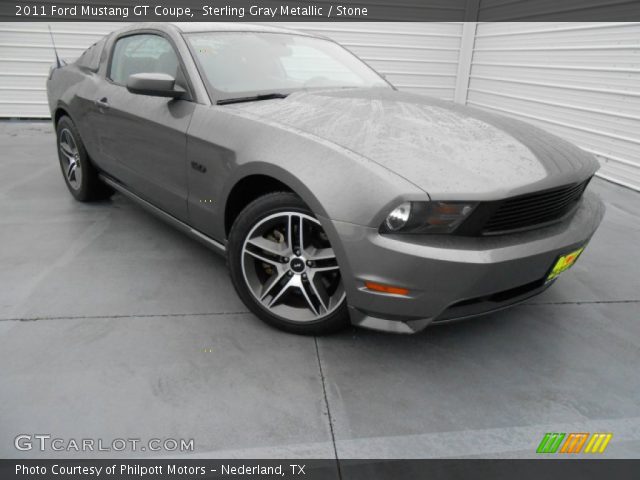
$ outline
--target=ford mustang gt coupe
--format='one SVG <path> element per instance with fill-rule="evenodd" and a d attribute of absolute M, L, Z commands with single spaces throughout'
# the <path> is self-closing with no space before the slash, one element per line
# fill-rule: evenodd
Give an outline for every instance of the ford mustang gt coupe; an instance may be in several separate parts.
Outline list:
<path fill-rule="evenodd" d="M 520 302 L 547 289 L 578 258 L 599 225 L 604 212 L 603 203 L 586 188 L 599 165 L 592 155 L 529 124 L 470 107 L 400 91 L 341 45 L 317 35 L 264 26 L 193 24 L 139 24 L 114 32 L 87 49 L 74 63 L 53 65 L 47 83 L 48 100 L 57 135 L 57 149 L 64 180 L 74 198 L 82 202 L 103 200 L 118 191 L 226 256 L 233 286 L 247 307 L 268 324 L 287 331 L 312 335 L 333 332 L 351 324 L 380 330 L 411 333 L 435 323 L 492 312 Z"/>

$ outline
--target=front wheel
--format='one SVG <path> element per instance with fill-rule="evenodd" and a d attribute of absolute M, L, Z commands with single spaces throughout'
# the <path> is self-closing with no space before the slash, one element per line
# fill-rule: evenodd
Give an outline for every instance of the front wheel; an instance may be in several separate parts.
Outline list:
<path fill-rule="evenodd" d="M 333 333 L 347 326 L 349 321 L 344 288 L 336 256 L 320 223 L 302 201 L 294 193 L 278 192 L 263 196 L 254 201 L 243 210 L 233 225 L 228 241 L 228 261 L 232 280 L 239 295 L 248 308 L 265 322 L 280 329 L 295 333 L 312 335 Z"/>

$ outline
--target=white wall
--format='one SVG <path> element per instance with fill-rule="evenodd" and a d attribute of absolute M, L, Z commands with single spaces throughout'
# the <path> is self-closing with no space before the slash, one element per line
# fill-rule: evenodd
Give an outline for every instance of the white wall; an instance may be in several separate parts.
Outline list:
<path fill-rule="evenodd" d="M 46 96 L 45 84 L 49 68 L 54 61 L 54 55 L 46 22 L 12 22 L 10 23 L 0 23 L 0 118 L 22 117 L 33 118 L 48 118 L 49 114 Z M 54 22 L 50 24 L 54 34 L 57 47 L 61 57 L 71 59 L 77 58 L 86 48 L 106 34 L 122 26 L 118 23 Z"/>
<path fill-rule="evenodd" d="M 597 155 L 602 163 L 601 176 L 640 190 L 640 23 L 482 23 L 477 25 L 467 97 L 467 104 L 514 116 L 537 125 L 570 140 L 579 146 Z"/>
<path fill-rule="evenodd" d="M 337 40 L 369 63 L 400 88 L 415 92 L 453 100 L 462 28 L 463 23 L 309 23 L 294 22 L 286 24 L 280 23 L 276 25 L 317 32 Z M 0 118 L 21 117 L 45 118 L 49 116 L 46 99 L 45 82 L 49 67 L 53 62 L 54 56 L 46 23 L 0 23 Z M 75 59 L 84 49 L 107 33 L 125 25 L 116 23 L 70 23 L 50 23 L 61 58 Z"/>
<path fill-rule="evenodd" d="M 454 94 L 463 23 L 367 23 L 320 23 L 280 22 L 279 26 L 314 32 L 332 38 L 348 48 L 379 72 L 385 75 L 388 80 L 400 89 L 433 96 L 450 100 L 454 100 Z"/>
<path fill-rule="evenodd" d="M 640 190 L 640 23 L 478 23 L 323 23 L 307 23 L 293 22 L 284 26 L 317 32 L 335 39 L 353 51 L 402 89 L 468 104 L 521 118 L 566 138 L 599 156 L 603 165 L 601 176 Z M 45 118 L 49 115 L 46 101 L 45 80 L 53 55 L 46 23 L 0 23 L 0 118 L 22 117 Z M 124 25 L 120 23 L 78 23 L 51 23 L 61 57 L 73 58 L 106 33 Z"/>

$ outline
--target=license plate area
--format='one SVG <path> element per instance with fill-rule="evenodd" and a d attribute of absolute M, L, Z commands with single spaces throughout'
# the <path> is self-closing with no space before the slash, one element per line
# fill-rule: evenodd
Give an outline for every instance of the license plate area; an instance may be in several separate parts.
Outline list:
<path fill-rule="evenodd" d="M 570 268 L 574 265 L 581 254 L 585 248 L 584 246 L 580 248 L 558 257 L 552 267 L 546 279 L 547 282 L 555 279 L 564 272 Z"/>

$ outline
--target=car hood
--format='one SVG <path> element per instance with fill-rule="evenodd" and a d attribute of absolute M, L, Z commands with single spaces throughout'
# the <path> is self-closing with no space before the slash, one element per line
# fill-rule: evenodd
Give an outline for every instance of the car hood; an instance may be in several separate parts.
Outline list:
<path fill-rule="evenodd" d="M 329 141 L 369 159 L 403 177 L 437 199 L 495 199 L 568 184 L 586 179 L 597 170 L 598 164 L 594 157 L 571 144 L 529 124 L 506 117 L 424 96 L 387 89 L 350 89 L 295 93 L 286 98 L 229 105 L 234 111 L 251 115 L 265 122 L 272 123 Z"/>

